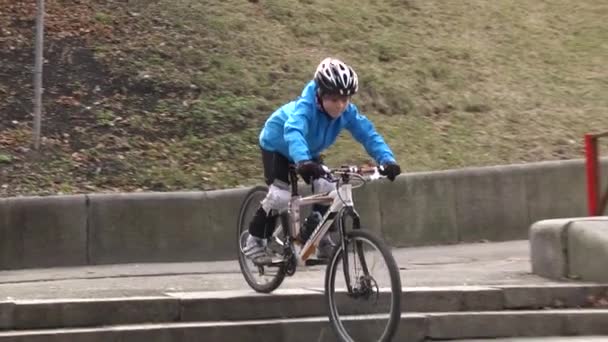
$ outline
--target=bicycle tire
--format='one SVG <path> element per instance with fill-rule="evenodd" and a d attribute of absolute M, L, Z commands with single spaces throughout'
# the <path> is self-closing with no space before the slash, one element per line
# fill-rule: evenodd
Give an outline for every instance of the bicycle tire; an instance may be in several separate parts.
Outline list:
<path fill-rule="evenodd" d="M 385 329 L 381 336 L 374 340 L 380 342 L 388 342 L 392 340 L 398 329 L 401 316 L 401 281 L 397 264 L 387 245 L 379 238 L 369 232 L 358 229 L 347 233 L 345 238 L 347 245 L 354 243 L 358 240 L 365 240 L 379 251 L 386 264 L 390 279 L 391 298 L 390 303 L 391 307 Z M 338 268 L 343 264 L 343 260 L 345 253 L 342 246 L 339 246 L 333 254 L 327 267 L 325 281 L 325 293 L 331 326 L 339 341 L 348 342 L 359 341 L 354 336 L 350 336 L 340 319 L 340 315 L 337 309 L 337 300 L 335 284 Z M 361 244 L 355 245 L 360 260 L 364 265 L 363 267 L 367 268 L 366 261 L 361 253 L 362 249 Z M 347 248 L 347 259 L 348 257 L 348 246 Z"/>
<path fill-rule="evenodd" d="M 236 242 L 237 251 L 240 270 L 249 286 L 257 292 L 264 293 L 270 293 L 280 286 L 284 279 L 286 274 L 286 267 L 284 263 L 273 267 L 278 269 L 277 270 L 276 276 L 266 284 L 259 284 L 255 279 L 247 263 L 250 262 L 242 252 L 242 242 L 243 233 L 248 231 L 249 221 L 248 223 L 246 215 L 253 210 L 254 213 L 259 208 L 260 204 L 255 199 L 264 198 L 269 189 L 264 186 L 256 186 L 249 191 L 245 197 L 240 209 L 237 223 Z M 258 266 L 261 267 L 270 267 L 268 266 Z"/>

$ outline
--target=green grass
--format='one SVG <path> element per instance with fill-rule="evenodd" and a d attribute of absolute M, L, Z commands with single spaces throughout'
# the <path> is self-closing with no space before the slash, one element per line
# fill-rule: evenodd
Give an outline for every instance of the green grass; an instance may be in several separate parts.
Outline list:
<path fill-rule="evenodd" d="M 8 164 L 12 163 L 13 159 L 11 155 L 2 153 L 0 153 L 0 164 Z"/>
<path fill-rule="evenodd" d="M 117 188 L 204 189 L 249 184 L 262 180 L 257 135 L 266 117 L 282 104 L 297 97 L 323 57 L 330 55 L 344 59 L 358 70 L 361 91 L 353 99 L 384 136 L 405 170 L 418 171 L 582 157 L 582 136 L 585 132 L 608 130 L 608 33 L 605 23 L 608 13 L 608 3 L 594 0 L 569 1 L 561 0 L 512 1 L 504 0 L 369 0 L 355 3 L 344 0 L 272 0 L 250 1 L 144 0 L 113 3 L 113 7 L 97 1 L 96 21 L 129 27 L 121 38 L 92 46 L 99 61 L 115 74 L 136 82 L 148 82 L 152 100 L 148 108 L 130 107 L 128 113 L 96 112 L 99 125 L 107 126 L 120 114 L 132 128 L 140 128 L 140 135 L 114 132 L 116 136 L 126 136 L 132 146 L 116 164 L 129 170 L 127 175 L 119 173 L 86 178 L 102 188 Z M 329 164 L 354 163 L 370 160 L 363 149 L 345 133 L 327 153 Z M 98 158 L 115 159 L 112 150 L 97 150 Z M 63 190 L 77 189 L 67 179 Z M 126 12 L 137 13 L 136 21 Z M 133 99 L 147 94 L 132 94 Z"/>
<path fill-rule="evenodd" d="M 112 25 L 112 17 L 108 14 L 101 12 L 99 12 L 95 14 L 95 20 L 96 20 L 104 24 L 110 25 L 111 23 Z"/>

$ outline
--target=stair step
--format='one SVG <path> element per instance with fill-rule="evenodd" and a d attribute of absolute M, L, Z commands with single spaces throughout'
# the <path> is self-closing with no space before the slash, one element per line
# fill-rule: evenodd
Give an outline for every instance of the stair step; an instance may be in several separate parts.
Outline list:
<path fill-rule="evenodd" d="M 322 289 L 285 289 L 269 294 L 258 294 L 251 291 L 230 291 L 167 293 L 163 296 L 85 299 L 21 300 L 0 303 L 0 330 L 5 329 L 21 330 L 26 329 L 67 328 L 122 324 L 166 322 L 217 321 L 236 321 L 260 319 L 311 317 L 327 315 L 327 303 Z M 516 310 L 547 308 L 566 308 L 599 307 L 607 303 L 608 286 L 598 285 L 579 286 L 561 285 L 557 286 L 452 287 L 403 288 L 402 313 L 427 312 L 452 312 Z M 389 300 L 386 293 L 380 300 Z M 350 311 L 357 307 L 351 306 Z"/>
<path fill-rule="evenodd" d="M 271 342 L 288 341 L 292 342 L 327 341 L 336 341 L 327 317 L 310 317 L 267 320 L 162 323 L 106 326 L 90 328 L 75 328 L 0 332 L 0 342 L 53 342 L 66 341 L 77 342 L 118 341 L 141 342 L 217 341 L 266 341 Z M 608 309 L 562 309 L 560 310 L 461 312 L 431 313 L 413 313 L 403 314 L 396 341 L 417 341 L 506 337 L 591 335 L 608 334 Z M 362 335 L 373 325 L 373 319 L 353 320 Z"/>

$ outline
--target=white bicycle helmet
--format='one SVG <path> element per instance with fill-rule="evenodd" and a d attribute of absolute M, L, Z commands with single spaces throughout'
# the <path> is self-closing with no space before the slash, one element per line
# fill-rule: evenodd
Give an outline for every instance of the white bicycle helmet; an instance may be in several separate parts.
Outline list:
<path fill-rule="evenodd" d="M 354 70 L 348 65 L 337 59 L 327 57 L 318 66 L 314 76 L 314 79 L 322 95 L 323 94 L 327 94 L 354 95 L 358 89 L 358 77 Z"/>

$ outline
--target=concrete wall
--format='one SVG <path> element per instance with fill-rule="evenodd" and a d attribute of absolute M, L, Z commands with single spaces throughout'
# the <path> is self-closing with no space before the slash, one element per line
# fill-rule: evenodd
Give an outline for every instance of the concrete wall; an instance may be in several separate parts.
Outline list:
<path fill-rule="evenodd" d="M 587 216 L 586 181 L 584 162 L 580 160 L 563 161 L 502 166 L 422 173 L 413 173 L 398 177 L 395 183 L 385 181 L 369 184 L 359 193 L 367 198 L 358 205 L 361 216 L 371 218 L 366 223 L 381 227 L 382 235 L 395 246 L 402 246 L 495 240 L 527 239 L 529 226 L 536 221 L 551 218 Z M 608 176 L 608 164 L 604 162 L 603 176 Z"/>
<path fill-rule="evenodd" d="M 232 259 L 236 257 L 235 233 L 238 210 L 248 188 L 201 192 L 118 194 L 99 194 L 57 197 L 32 197 L 0 199 L 0 269 L 136 262 L 161 262 Z M 384 180 L 371 183 L 355 191 L 355 200 L 365 228 L 382 235 L 393 246 L 440 244 L 467 241 L 525 239 L 528 235 L 528 227 L 536 221 L 549 218 L 586 216 L 586 193 L 584 161 L 576 160 L 408 174 L 400 176 L 394 183 Z"/>
<path fill-rule="evenodd" d="M 205 246 L 204 231 L 206 220 L 204 193 L 144 193 L 140 194 L 123 194 L 91 195 L 88 211 L 89 215 L 89 260 L 91 264 L 118 263 L 122 260 L 129 260 L 133 262 L 158 262 L 169 259 L 178 261 L 196 259 L 199 247 Z"/>
<path fill-rule="evenodd" d="M 570 278 L 579 280 L 603 282 L 608 281 L 608 273 L 605 268 L 608 263 L 608 216 L 599 216 L 595 217 L 571 218 L 545 220 L 537 222 L 530 227 L 530 244 L 532 269 L 533 273 L 546 277 L 556 279 Z"/>
<path fill-rule="evenodd" d="M 0 199 L 0 269 L 8 269 L 59 266 L 76 265 L 86 264 L 87 230 L 86 198 L 83 194 L 79 196 L 19 198 Z"/>
<path fill-rule="evenodd" d="M 241 203 L 248 189 L 242 188 L 223 191 L 93 195 L 89 195 L 89 263 L 100 264 L 128 262 L 151 262 L 234 259 L 237 219 Z"/>

